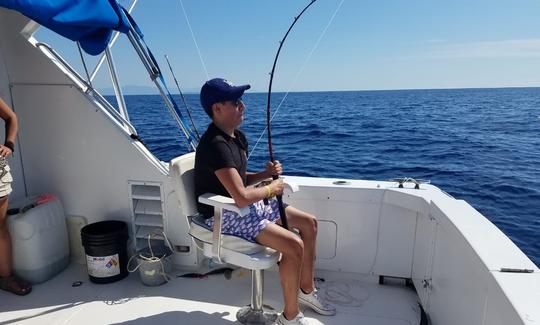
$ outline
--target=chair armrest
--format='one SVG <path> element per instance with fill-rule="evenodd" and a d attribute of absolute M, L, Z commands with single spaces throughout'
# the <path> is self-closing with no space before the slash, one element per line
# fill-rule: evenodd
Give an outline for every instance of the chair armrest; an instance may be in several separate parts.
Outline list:
<path fill-rule="evenodd" d="M 198 197 L 198 202 L 209 205 L 214 207 L 214 224 L 213 229 L 212 252 L 212 258 L 216 263 L 223 264 L 221 257 L 221 247 L 222 243 L 221 239 L 222 225 L 222 213 L 223 209 L 235 212 L 242 216 L 248 215 L 250 211 L 249 207 L 240 208 L 237 206 L 232 198 L 227 197 L 210 193 L 206 193 Z"/>
<path fill-rule="evenodd" d="M 201 203 L 209 205 L 215 208 L 225 209 L 231 211 L 235 212 L 242 216 L 248 215 L 250 211 L 248 207 L 239 208 L 235 203 L 233 199 L 228 197 L 223 196 L 211 193 L 206 193 L 199 196 L 198 201 Z"/>

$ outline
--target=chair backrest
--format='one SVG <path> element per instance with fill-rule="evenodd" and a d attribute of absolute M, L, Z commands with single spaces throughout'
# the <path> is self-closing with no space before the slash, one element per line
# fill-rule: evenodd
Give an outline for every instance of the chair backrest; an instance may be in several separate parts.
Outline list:
<path fill-rule="evenodd" d="M 197 207 L 195 195 L 194 169 L 195 159 L 195 151 L 170 160 L 170 169 L 169 170 L 175 186 L 175 191 L 180 204 L 182 213 L 187 217 L 197 214 Z"/>

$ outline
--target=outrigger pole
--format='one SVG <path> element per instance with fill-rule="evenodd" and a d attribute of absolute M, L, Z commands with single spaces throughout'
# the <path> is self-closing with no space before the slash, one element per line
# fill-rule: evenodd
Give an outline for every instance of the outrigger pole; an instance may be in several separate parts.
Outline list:
<path fill-rule="evenodd" d="M 188 115 L 192 126 L 195 132 L 198 139 L 199 141 L 200 139 L 200 135 L 193 120 L 190 110 L 184 95 L 180 88 L 179 84 L 176 77 L 169 60 L 167 55 L 165 55 L 165 58 L 167 62 L 170 71 L 173 77 L 175 83 L 187 112 Z"/>

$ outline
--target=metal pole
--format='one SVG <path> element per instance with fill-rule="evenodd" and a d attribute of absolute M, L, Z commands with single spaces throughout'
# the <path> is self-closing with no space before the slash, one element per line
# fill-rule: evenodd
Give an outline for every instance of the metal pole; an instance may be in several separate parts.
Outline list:
<path fill-rule="evenodd" d="M 41 49 L 46 49 L 48 55 L 52 56 L 52 59 L 58 61 L 61 66 L 70 73 L 65 73 L 69 76 L 73 76 L 76 80 L 72 79 L 79 88 L 86 93 L 92 96 L 118 121 L 127 126 L 128 132 L 135 135 L 137 134 L 136 129 L 132 126 L 130 122 L 125 119 L 112 105 L 90 86 L 87 81 L 83 78 L 53 49 L 48 45 L 44 43 L 36 43 L 36 46 Z"/>
<path fill-rule="evenodd" d="M 90 82 L 93 81 L 97 74 L 105 58 L 105 54 L 102 54 L 99 60 L 90 77 Z M 120 32 L 116 31 L 112 39 L 108 45 L 108 48 L 112 48 L 117 40 L 120 34 Z M 132 4 L 128 10 L 128 13 L 131 13 L 135 6 L 138 0 L 133 0 Z"/>
<path fill-rule="evenodd" d="M 121 116 L 129 122 L 129 118 L 124 99 L 116 71 L 112 55 L 108 46 L 105 50 L 106 59 L 108 64 L 110 74 L 118 106 Z"/>
<path fill-rule="evenodd" d="M 157 68 L 152 64 L 151 60 L 146 52 L 142 47 L 139 38 L 135 35 L 137 35 L 132 29 L 127 35 L 130 42 L 134 48 L 136 52 L 140 58 L 142 62 L 149 74 L 151 79 L 154 80 L 159 76 L 156 74 Z"/>
<path fill-rule="evenodd" d="M 263 270 L 252 270 L 252 297 L 251 308 L 256 311 L 263 311 L 263 295 L 264 275 Z"/>
<path fill-rule="evenodd" d="M 197 144 L 195 143 L 196 139 L 195 139 L 189 135 L 189 130 L 188 125 L 184 125 L 180 118 L 174 109 L 173 104 L 168 96 L 167 96 L 163 87 L 158 80 L 159 75 L 159 70 L 153 63 L 148 54 L 141 45 L 139 39 L 133 29 L 128 34 L 128 38 L 142 62 L 149 74 L 151 79 L 155 84 L 167 107 L 173 117 L 186 137 L 191 148 L 195 151 Z"/>

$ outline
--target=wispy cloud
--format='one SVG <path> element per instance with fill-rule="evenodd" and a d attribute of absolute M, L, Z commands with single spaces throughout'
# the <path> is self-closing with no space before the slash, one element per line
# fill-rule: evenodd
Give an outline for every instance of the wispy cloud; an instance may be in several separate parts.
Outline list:
<path fill-rule="evenodd" d="M 519 39 L 515 40 L 487 41 L 456 43 L 430 42 L 426 55 L 431 58 L 483 58 L 536 58 L 540 57 L 540 39 Z"/>

